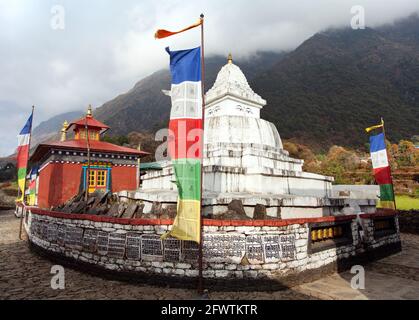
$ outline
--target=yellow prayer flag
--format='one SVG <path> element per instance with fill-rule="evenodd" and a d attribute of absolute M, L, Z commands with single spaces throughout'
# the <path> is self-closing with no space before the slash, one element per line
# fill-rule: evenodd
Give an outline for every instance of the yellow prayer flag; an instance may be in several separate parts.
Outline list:
<path fill-rule="evenodd" d="M 365 129 L 367 133 L 371 132 L 371 131 L 376 129 L 383 128 L 384 126 L 384 121 L 385 120 L 381 119 L 381 123 L 378 125 L 372 126 L 368 128 Z"/>

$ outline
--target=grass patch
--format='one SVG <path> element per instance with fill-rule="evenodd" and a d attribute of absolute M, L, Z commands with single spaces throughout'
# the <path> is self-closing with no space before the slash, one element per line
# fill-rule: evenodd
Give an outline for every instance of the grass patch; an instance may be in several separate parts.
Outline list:
<path fill-rule="evenodd" d="M 419 198 L 415 197 L 405 196 L 396 196 L 396 201 L 397 209 L 400 210 L 419 210 Z"/>

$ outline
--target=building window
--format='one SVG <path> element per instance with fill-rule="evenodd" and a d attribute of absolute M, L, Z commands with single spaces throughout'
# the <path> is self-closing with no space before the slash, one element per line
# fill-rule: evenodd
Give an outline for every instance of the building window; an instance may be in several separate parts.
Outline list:
<path fill-rule="evenodd" d="M 89 172 L 89 191 L 93 193 L 95 189 L 101 189 L 106 188 L 107 184 L 107 177 L 108 171 L 106 170 L 102 170 L 90 169 Z"/>
<path fill-rule="evenodd" d="M 96 185 L 96 171 L 94 170 L 90 170 L 89 173 L 89 187 L 95 187 Z"/>
<path fill-rule="evenodd" d="M 87 139 L 86 138 L 86 130 L 84 129 L 80 129 L 76 134 L 76 139 L 83 140 Z M 92 140 L 99 140 L 99 132 L 94 130 L 89 130 L 89 139 Z"/>
<path fill-rule="evenodd" d="M 97 173 L 97 186 L 100 187 L 105 187 L 106 185 L 106 175 L 107 171 L 103 170 L 98 170 Z"/>
<path fill-rule="evenodd" d="M 86 139 L 86 137 L 85 130 L 81 130 L 80 129 L 79 134 L 79 135 L 78 139 L 82 140 L 80 139 Z"/>

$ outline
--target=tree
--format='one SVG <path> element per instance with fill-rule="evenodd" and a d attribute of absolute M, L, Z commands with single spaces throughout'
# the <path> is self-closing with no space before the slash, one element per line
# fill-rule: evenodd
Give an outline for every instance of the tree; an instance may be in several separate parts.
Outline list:
<path fill-rule="evenodd" d="M 419 165 L 419 149 L 417 149 L 413 143 L 413 142 L 405 140 L 401 140 L 398 145 L 397 150 L 395 154 L 395 161 L 397 164 L 398 168 L 409 167 L 414 167 Z"/>

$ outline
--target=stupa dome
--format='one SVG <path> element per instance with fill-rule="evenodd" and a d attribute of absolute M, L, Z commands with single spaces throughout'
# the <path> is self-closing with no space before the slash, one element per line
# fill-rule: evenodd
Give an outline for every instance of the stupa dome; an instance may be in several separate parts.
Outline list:
<path fill-rule="evenodd" d="M 224 144 L 225 149 L 232 144 L 237 144 L 256 145 L 261 147 L 266 146 L 279 150 L 283 148 L 280 136 L 275 126 L 271 123 L 260 118 L 260 111 L 267 102 L 252 90 L 243 72 L 238 66 L 234 64 L 230 53 L 228 63 L 220 70 L 214 85 L 206 94 L 206 113 L 205 136 L 205 142 L 206 146 Z"/>
<path fill-rule="evenodd" d="M 274 124 L 259 118 L 238 116 L 222 116 L 218 117 L 210 117 L 206 119 L 204 135 L 205 133 L 205 145 L 215 145 L 224 144 L 225 149 L 230 144 L 243 144 L 259 146 L 265 146 L 273 148 L 277 150 L 283 149 L 281 138 Z"/>

